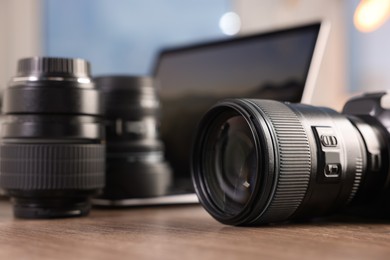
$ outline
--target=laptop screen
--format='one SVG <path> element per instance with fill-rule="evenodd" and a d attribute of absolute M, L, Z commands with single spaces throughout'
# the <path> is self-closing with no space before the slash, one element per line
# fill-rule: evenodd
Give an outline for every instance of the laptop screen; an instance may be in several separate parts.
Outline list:
<path fill-rule="evenodd" d="M 168 49 L 161 52 L 155 66 L 154 73 L 160 85 L 160 95 L 162 102 L 162 120 L 161 125 L 162 137 L 166 147 L 166 156 L 174 170 L 175 178 L 189 178 L 189 159 L 192 136 L 201 117 L 214 103 L 223 98 L 242 98 L 240 97 L 271 99 L 283 101 L 300 102 L 304 91 L 307 78 L 320 29 L 320 23 L 288 29 L 251 35 L 172 49 Z"/>

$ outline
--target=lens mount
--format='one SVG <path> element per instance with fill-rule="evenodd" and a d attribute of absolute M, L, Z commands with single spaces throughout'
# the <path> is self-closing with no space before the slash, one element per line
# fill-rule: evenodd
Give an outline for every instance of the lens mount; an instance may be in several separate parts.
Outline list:
<path fill-rule="evenodd" d="M 83 79 L 89 79 L 90 75 L 90 63 L 82 59 L 72 58 L 41 57 L 32 57 L 28 58 L 20 59 L 18 62 L 16 78 L 17 79 L 23 78 L 27 80 L 34 80 L 34 81 L 43 79 L 52 80 L 61 78 L 65 80 L 70 78 Z"/>
<path fill-rule="evenodd" d="M 89 199 L 84 199 L 88 197 L 95 193 L 91 190 L 83 191 L 75 189 L 73 190 L 60 190 L 42 191 L 14 190 L 8 190 L 8 195 L 13 196 L 11 200 L 14 205 L 13 209 L 15 217 L 30 219 L 39 219 L 72 217 L 85 216 L 89 213 L 91 206 Z"/>

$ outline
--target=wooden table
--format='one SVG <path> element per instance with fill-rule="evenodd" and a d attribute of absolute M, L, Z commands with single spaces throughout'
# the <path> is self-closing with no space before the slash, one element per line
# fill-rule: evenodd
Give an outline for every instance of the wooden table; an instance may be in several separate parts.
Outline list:
<path fill-rule="evenodd" d="M 390 223 L 365 223 L 361 221 L 324 220 L 308 223 L 276 225 L 251 228 L 235 227 L 222 225 L 213 219 L 199 206 L 189 206 L 137 208 L 118 210 L 94 209 L 89 217 L 51 220 L 19 220 L 13 218 L 11 205 L 6 201 L 0 201 L 0 259 L 141 259 L 390 259 Z"/>

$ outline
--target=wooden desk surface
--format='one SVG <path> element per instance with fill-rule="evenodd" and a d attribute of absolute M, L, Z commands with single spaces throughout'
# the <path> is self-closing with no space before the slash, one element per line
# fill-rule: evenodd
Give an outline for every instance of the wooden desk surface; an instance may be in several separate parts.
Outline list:
<path fill-rule="evenodd" d="M 88 217 L 81 218 L 46 220 L 19 220 L 12 217 L 11 205 L 5 201 L 0 201 L 0 259 L 163 259 L 353 259 L 390 259 L 390 223 L 364 223 L 340 221 L 317 221 L 313 223 L 276 225 L 263 227 L 249 228 L 225 226 L 215 221 L 199 206 L 140 208 L 120 210 L 110 210 L 94 209 Z"/>

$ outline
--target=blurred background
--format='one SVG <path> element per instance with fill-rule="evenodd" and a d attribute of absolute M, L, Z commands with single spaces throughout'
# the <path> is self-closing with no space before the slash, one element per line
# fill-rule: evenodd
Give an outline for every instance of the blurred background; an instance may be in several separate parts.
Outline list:
<path fill-rule="evenodd" d="M 366 91 L 390 89 L 390 53 L 387 48 L 390 44 L 390 25 L 388 21 L 390 10 L 390 0 L 215 0 L 167 0 L 163 1 L 141 0 L 66 0 L 0 0 L 0 87 L 3 89 L 15 71 L 17 60 L 23 57 L 41 55 L 79 57 L 91 61 L 94 75 L 118 73 L 135 74 L 150 74 L 157 53 L 164 48 L 241 35 L 297 25 L 318 20 L 328 20 L 332 26 L 313 99 L 313 104 L 330 106 L 339 110 L 350 95 Z"/>

